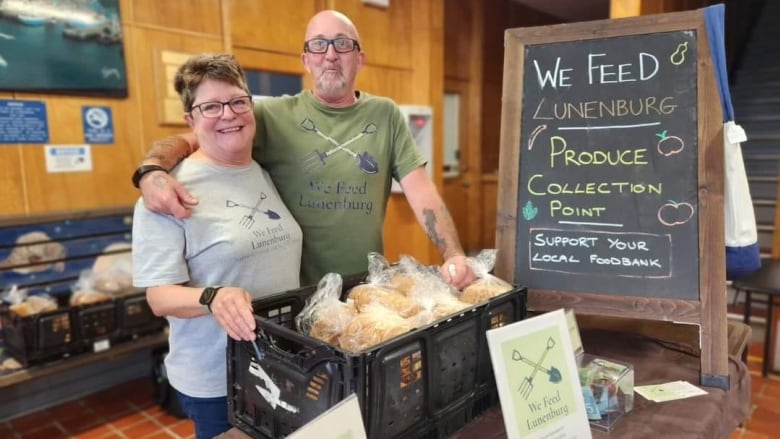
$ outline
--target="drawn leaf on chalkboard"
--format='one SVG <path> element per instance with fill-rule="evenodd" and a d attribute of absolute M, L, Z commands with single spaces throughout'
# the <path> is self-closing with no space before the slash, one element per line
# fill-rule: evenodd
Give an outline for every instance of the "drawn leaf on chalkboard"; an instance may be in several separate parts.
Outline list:
<path fill-rule="evenodd" d="M 670 156 L 676 154 L 680 152 L 684 149 L 684 144 L 683 140 L 679 137 L 675 136 L 669 136 L 667 133 L 667 129 L 663 131 L 654 135 L 660 138 L 657 145 L 657 149 L 660 154 L 666 156 Z"/>
<path fill-rule="evenodd" d="M 524 219 L 528 221 L 532 220 L 536 217 L 538 213 L 538 209 L 534 206 L 532 202 L 529 200 L 524 206 L 522 210 L 523 215 Z"/>

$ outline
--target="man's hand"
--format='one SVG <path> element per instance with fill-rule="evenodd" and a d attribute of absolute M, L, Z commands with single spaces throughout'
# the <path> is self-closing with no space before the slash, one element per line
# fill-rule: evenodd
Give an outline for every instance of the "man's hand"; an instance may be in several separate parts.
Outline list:
<path fill-rule="evenodd" d="M 467 258 L 463 255 L 457 255 L 448 258 L 440 268 L 441 274 L 445 281 L 450 284 L 461 290 L 469 285 L 476 280 L 476 276 L 473 270 L 467 261 Z"/>
<path fill-rule="evenodd" d="M 173 177 L 162 171 L 154 171 L 145 175 L 141 178 L 139 186 L 142 194 L 144 204 L 147 209 L 154 212 L 172 215 L 179 219 L 183 219 L 190 216 L 192 206 L 197 205 L 198 201 Z"/>

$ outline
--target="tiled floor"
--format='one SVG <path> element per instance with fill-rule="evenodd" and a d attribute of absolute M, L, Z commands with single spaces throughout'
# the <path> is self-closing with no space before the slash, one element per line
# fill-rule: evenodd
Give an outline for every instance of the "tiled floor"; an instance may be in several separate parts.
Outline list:
<path fill-rule="evenodd" d="M 194 438 L 194 430 L 191 422 L 171 416 L 155 404 L 153 385 L 151 379 L 133 381 L 116 388 L 0 424 L 0 438 L 25 438 L 58 439 L 62 438 L 97 439 L 139 439 Z M 754 335 L 749 350 L 748 365 L 751 372 L 753 409 L 750 416 L 743 426 L 732 433 L 729 439 L 780 439 L 780 375 L 771 375 L 766 378 L 761 378 L 762 328 L 754 325 Z"/>
<path fill-rule="evenodd" d="M 61 439 L 68 438 L 91 439 L 153 439 L 176 438 L 194 438 L 194 428 L 191 421 L 179 419 L 168 414 L 156 404 L 152 378 L 132 381 L 112 389 L 18 418 L 0 424 L 0 438 Z"/>

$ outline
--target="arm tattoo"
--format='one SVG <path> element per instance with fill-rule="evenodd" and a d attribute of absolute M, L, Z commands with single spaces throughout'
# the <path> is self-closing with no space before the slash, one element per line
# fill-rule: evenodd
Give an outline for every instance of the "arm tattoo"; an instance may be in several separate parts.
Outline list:
<path fill-rule="evenodd" d="M 170 137 L 156 141 L 145 156 L 145 160 L 151 160 L 155 161 L 168 170 L 172 169 L 192 152 L 189 143 L 182 139 L 175 137 Z M 186 147 L 182 146 L 186 143 Z"/>
<path fill-rule="evenodd" d="M 425 219 L 426 230 L 427 234 L 432 241 L 442 253 L 446 248 L 446 243 L 442 237 L 440 237 L 436 229 L 437 222 L 437 218 L 435 212 L 431 209 L 423 209 L 423 215 Z"/>

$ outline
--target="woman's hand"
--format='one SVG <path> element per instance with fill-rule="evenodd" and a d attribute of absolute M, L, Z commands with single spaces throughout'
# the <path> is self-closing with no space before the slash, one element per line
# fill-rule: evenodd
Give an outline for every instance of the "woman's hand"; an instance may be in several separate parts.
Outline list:
<path fill-rule="evenodd" d="M 218 322 L 225 330 L 230 337 L 238 341 L 250 341 L 256 338 L 255 331 L 256 323 L 252 307 L 252 298 L 248 291 L 241 288 L 233 287 L 222 287 L 217 293 L 212 302 L 210 308 L 212 314 Z"/>

